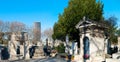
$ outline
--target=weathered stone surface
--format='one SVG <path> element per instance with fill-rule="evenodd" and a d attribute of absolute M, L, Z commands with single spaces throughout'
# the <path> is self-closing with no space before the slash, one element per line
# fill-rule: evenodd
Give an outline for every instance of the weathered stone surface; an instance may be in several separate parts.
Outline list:
<path fill-rule="evenodd" d="M 120 62 L 120 60 L 116 59 L 109 58 L 105 60 L 107 61 L 105 62 Z"/>
<path fill-rule="evenodd" d="M 119 59 L 120 61 L 120 52 L 118 53 L 116 53 L 112 54 L 112 58 L 115 59 Z"/>
<path fill-rule="evenodd" d="M 103 27 L 99 22 L 99 24 L 94 22 L 90 20 L 85 20 L 85 19 L 81 21 L 75 26 L 80 32 L 79 34 L 80 36 L 80 56 L 82 59 L 83 60 L 85 59 L 83 58 L 86 54 L 91 56 L 90 57 L 87 61 L 90 62 L 95 62 L 98 61 L 96 62 L 101 61 L 99 62 L 103 61 L 104 61 L 105 54 L 107 53 L 107 47 L 108 39 L 109 39 L 107 35 L 106 35 L 104 31 L 107 29 L 104 25 Z"/>
<path fill-rule="evenodd" d="M 27 35 L 27 33 L 23 32 L 12 32 L 10 38 L 11 38 L 9 42 L 9 46 L 8 44 L 9 48 L 10 56 L 11 61 L 13 58 L 14 60 L 18 59 L 23 58 L 23 57 L 28 58 L 29 54 L 29 49 L 30 45 L 29 40 L 28 42 L 26 38 L 28 38 Z M 20 48 L 20 54 L 19 55 L 15 52 L 17 52 L 18 45 Z M 24 57 L 24 55 L 25 55 L 25 56 Z"/>
<path fill-rule="evenodd" d="M 120 37 L 118 37 L 118 48 L 120 52 Z"/>
<path fill-rule="evenodd" d="M 34 58 L 38 58 L 42 56 L 44 56 L 43 47 L 42 46 L 38 46 L 35 51 Z"/>

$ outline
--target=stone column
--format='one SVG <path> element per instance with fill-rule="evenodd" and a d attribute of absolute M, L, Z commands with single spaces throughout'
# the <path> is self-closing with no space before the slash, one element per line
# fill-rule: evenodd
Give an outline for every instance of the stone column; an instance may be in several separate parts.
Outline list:
<path fill-rule="evenodd" d="M 104 50 L 105 54 L 107 54 L 107 49 L 108 51 L 107 47 L 108 43 L 108 39 L 105 39 L 104 47 L 105 49 L 104 48 L 105 52 Z"/>
<path fill-rule="evenodd" d="M 118 38 L 118 51 L 120 51 L 120 35 Z"/>
<path fill-rule="evenodd" d="M 80 38 L 80 59 L 82 62 L 84 58 L 83 57 L 84 54 L 82 53 L 84 52 L 83 47 L 84 47 L 83 44 L 83 36 L 84 38 L 83 34 Z"/>

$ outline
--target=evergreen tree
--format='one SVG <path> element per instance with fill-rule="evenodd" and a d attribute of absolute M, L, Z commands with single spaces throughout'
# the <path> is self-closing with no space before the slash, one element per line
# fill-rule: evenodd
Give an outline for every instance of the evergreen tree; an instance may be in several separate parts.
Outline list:
<path fill-rule="evenodd" d="M 120 28 L 119 28 L 116 33 L 118 37 L 119 35 L 120 37 Z"/>
<path fill-rule="evenodd" d="M 65 40 L 65 37 L 68 33 L 70 40 L 75 40 L 79 41 L 79 32 L 75 27 L 76 24 L 85 16 L 90 19 L 93 20 L 97 21 L 101 21 L 103 18 L 103 5 L 100 1 L 100 0 L 96 2 L 96 0 L 69 0 L 68 7 L 65 8 L 63 14 L 60 14 L 58 20 L 57 24 L 56 22 L 53 29 L 54 33 L 53 35 L 53 39 L 56 39 Z"/>
<path fill-rule="evenodd" d="M 108 30 L 107 30 L 110 40 L 113 44 L 116 44 L 118 40 L 117 41 L 117 36 L 119 36 L 120 34 L 119 35 L 119 30 L 117 30 L 118 26 L 117 28 L 117 22 L 116 24 L 117 18 L 114 16 L 109 17 L 106 21 L 105 19 L 105 21 L 108 26 Z"/>

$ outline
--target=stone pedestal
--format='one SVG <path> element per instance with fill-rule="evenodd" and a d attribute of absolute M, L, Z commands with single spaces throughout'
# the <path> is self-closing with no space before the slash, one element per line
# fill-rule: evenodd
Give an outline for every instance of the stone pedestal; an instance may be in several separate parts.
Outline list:
<path fill-rule="evenodd" d="M 40 58 L 44 57 L 43 47 L 42 46 L 38 46 L 35 51 L 33 58 Z"/>

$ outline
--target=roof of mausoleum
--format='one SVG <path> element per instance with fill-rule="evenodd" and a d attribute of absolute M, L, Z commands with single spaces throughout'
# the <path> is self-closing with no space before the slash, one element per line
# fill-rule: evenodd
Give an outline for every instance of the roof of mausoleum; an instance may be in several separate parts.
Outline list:
<path fill-rule="evenodd" d="M 92 26 L 102 28 L 106 29 L 107 28 L 107 24 L 106 26 L 104 21 L 95 21 L 88 19 L 89 20 L 82 19 L 84 20 L 80 20 L 80 22 L 75 26 L 77 29 L 87 27 L 91 27 Z"/>

